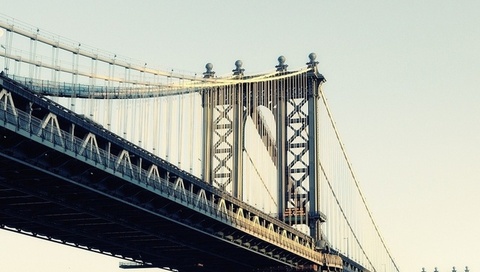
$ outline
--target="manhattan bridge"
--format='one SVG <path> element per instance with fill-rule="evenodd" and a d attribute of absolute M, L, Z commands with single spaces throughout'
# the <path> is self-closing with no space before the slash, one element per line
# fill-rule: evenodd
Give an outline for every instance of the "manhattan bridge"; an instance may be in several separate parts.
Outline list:
<path fill-rule="evenodd" d="M 68 40 L 8 18 L 0 18 L 2 71 L 0 77 L 0 223 L 2 229 L 122 259 L 121 268 L 157 267 L 174 271 L 400 271 L 376 225 L 348 159 L 322 90 L 325 79 L 318 70 L 315 53 L 308 55 L 305 66 L 291 71 L 281 55 L 271 71 L 249 76 L 238 60 L 229 76 L 217 76 L 210 62 L 202 76 L 158 70 L 122 57 Z"/>

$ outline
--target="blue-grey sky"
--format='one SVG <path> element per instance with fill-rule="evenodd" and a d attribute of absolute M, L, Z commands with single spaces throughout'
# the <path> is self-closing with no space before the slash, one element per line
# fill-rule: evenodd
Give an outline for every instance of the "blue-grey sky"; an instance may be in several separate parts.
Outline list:
<path fill-rule="evenodd" d="M 320 71 L 327 79 L 324 89 L 346 149 L 378 225 L 401 271 L 432 271 L 436 266 L 441 271 L 450 271 L 453 265 L 460 271 L 468 265 L 471 271 L 479 271 L 480 177 L 480 0 L 370 1 L 167 1 L 59 0 L 51 1 L 1 0 L 0 13 L 65 37 L 158 67 L 202 73 L 207 62 L 212 62 L 218 75 L 230 74 L 237 59 L 242 59 L 246 73 L 271 71 L 277 63 L 277 56 L 284 55 L 290 68 L 304 66 L 311 51 L 317 53 Z M 119 260 L 0 231 L 0 258 L 3 271 L 72 272 L 99 271 L 116 272 Z"/>

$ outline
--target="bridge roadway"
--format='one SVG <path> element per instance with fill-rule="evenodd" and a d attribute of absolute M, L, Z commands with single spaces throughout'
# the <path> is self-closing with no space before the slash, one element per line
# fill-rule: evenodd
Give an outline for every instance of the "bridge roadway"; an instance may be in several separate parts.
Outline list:
<path fill-rule="evenodd" d="M 268 271 L 274 270 L 343 271 L 342 257 L 316 251 L 312 238 L 292 228 L 286 224 L 240 201 L 111 133 L 99 125 L 62 107 L 43 96 L 30 92 L 27 87 L 10 79 L 1 73 L 0 81 L 0 227 L 6 229 L 64 244 L 137 262 L 150 266 L 182 271 Z"/>

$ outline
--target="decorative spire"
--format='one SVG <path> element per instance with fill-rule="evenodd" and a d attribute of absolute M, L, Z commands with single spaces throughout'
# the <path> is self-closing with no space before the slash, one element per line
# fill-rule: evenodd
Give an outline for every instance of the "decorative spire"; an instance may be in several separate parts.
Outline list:
<path fill-rule="evenodd" d="M 315 68 L 316 66 L 319 62 L 315 60 L 317 56 L 315 53 L 310 53 L 308 57 L 309 57 L 310 61 L 311 62 L 305 63 L 307 64 L 309 68 Z"/>
<path fill-rule="evenodd" d="M 286 58 L 282 55 L 283 56 L 279 56 L 278 59 L 279 64 L 275 66 L 277 72 L 286 72 L 287 70 L 288 65 L 285 64 L 285 62 Z"/>
<path fill-rule="evenodd" d="M 318 71 L 317 64 L 320 62 L 316 61 L 316 59 L 317 55 L 314 53 L 310 53 L 308 57 L 309 57 L 310 61 L 306 63 L 308 68 L 311 69 L 309 73 L 315 75 L 318 80 L 318 81 L 322 83 L 326 81 L 325 77 L 321 74 Z"/>
<path fill-rule="evenodd" d="M 207 71 L 203 73 L 205 79 L 206 78 L 212 78 L 214 76 L 215 72 L 213 70 L 213 64 L 211 63 L 207 63 L 205 66 L 206 70 Z"/>
<path fill-rule="evenodd" d="M 245 69 L 242 68 L 243 62 L 241 60 L 237 60 L 235 63 L 236 69 L 232 70 L 233 74 L 233 75 L 238 76 L 243 76 L 243 73 Z"/>

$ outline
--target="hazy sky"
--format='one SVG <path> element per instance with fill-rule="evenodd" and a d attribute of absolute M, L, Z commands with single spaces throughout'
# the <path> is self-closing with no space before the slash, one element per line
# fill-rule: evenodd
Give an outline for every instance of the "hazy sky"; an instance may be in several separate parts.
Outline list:
<path fill-rule="evenodd" d="M 0 13 L 79 42 L 146 62 L 154 66 L 202 73 L 207 62 L 212 62 L 217 75 L 230 74 L 237 59 L 242 59 L 247 74 L 273 70 L 279 55 L 284 55 L 290 68 L 302 67 L 307 61 L 309 52 L 317 52 L 320 72 L 328 79 L 324 89 L 353 166 L 378 225 L 401 271 L 433 271 L 435 265 L 441 271 L 450 271 L 453 265 L 461 272 L 468 265 L 471 272 L 480 271 L 480 196 L 480 1 L 413 0 L 395 1 L 171 1 L 68 0 L 48 1 L 0 0 Z M 119 260 L 0 231 L 0 252 L 1 272 L 118 271 Z"/>

